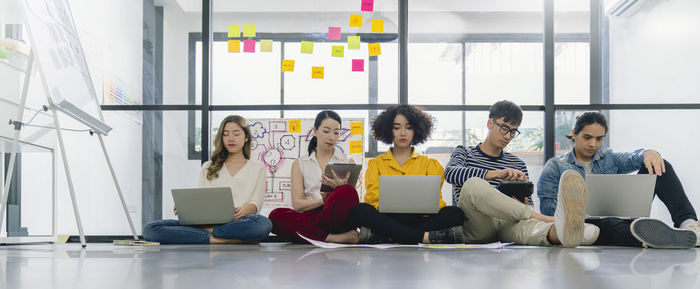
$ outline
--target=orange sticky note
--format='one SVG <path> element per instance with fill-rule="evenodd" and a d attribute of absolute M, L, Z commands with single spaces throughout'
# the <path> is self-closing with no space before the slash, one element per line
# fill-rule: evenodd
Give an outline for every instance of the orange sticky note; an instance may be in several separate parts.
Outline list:
<path fill-rule="evenodd" d="M 368 43 L 369 56 L 376 56 L 380 54 L 381 54 L 381 50 L 380 43 L 370 43 L 369 45 Z"/>
<path fill-rule="evenodd" d="M 337 57 L 344 57 L 344 48 L 343 46 L 339 46 L 333 45 L 332 48 L 332 56 Z"/>
<path fill-rule="evenodd" d="M 350 49 L 355 50 L 360 49 L 360 36 L 348 36 L 348 49 Z"/>
<path fill-rule="evenodd" d="M 271 40 L 261 40 L 260 43 L 260 51 L 263 52 L 272 52 L 273 41 Z"/>
<path fill-rule="evenodd" d="M 324 67 L 312 67 L 312 78 L 315 79 L 324 79 Z"/>
<path fill-rule="evenodd" d="M 384 31 L 384 20 L 372 20 L 371 28 L 371 32 L 376 33 L 383 33 Z"/>
<path fill-rule="evenodd" d="M 282 71 L 294 71 L 295 62 L 296 61 L 292 60 L 283 59 L 282 64 Z"/>
<path fill-rule="evenodd" d="M 246 37 L 256 37 L 256 25 L 252 24 L 245 24 L 243 27 L 243 36 Z"/>
<path fill-rule="evenodd" d="M 361 140 L 357 140 L 359 141 L 350 141 L 349 143 L 350 149 L 350 153 L 353 154 L 358 153 L 362 153 L 363 151 L 363 145 Z"/>
<path fill-rule="evenodd" d="M 228 40 L 228 52 L 232 52 L 239 53 L 240 51 L 240 40 Z"/>
<path fill-rule="evenodd" d="M 291 133 L 296 133 L 301 132 L 301 127 L 300 120 L 289 120 L 288 123 L 288 132 Z"/>
<path fill-rule="evenodd" d="M 314 43 L 310 41 L 302 41 L 301 44 L 301 53 L 311 54 L 313 53 L 313 49 Z"/>
<path fill-rule="evenodd" d="M 228 36 L 229 38 L 233 38 L 240 37 L 240 25 L 228 25 Z"/>
<path fill-rule="evenodd" d="M 351 131 L 351 135 L 362 135 L 363 133 L 363 122 L 352 122 L 350 123 Z"/>
<path fill-rule="evenodd" d="M 363 17 L 362 15 L 355 14 L 351 14 L 350 17 L 350 26 L 353 27 L 362 27 Z"/>

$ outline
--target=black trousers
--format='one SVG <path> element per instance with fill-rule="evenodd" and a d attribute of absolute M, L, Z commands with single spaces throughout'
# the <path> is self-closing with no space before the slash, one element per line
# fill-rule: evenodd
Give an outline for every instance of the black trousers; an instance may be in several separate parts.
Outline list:
<path fill-rule="evenodd" d="M 675 227 L 679 227 L 682 222 L 688 219 L 692 219 L 697 220 L 697 215 L 692 205 L 688 199 L 681 183 L 671 164 L 668 161 L 664 160 L 666 171 L 662 176 L 657 177 L 654 193 L 664 204 L 667 208 L 673 220 Z M 644 166 L 639 170 L 638 174 L 647 174 L 650 172 Z"/>
<path fill-rule="evenodd" d="M 351 209 L 350 216 L 351 221 L 358 226 L 362 226 L 370 228 L 374 234 L 387 238 L 392 242 L 408 244 L 422 243 L 424 232 L 435 231 L 462 225 L 465 219 L 465 216 L 462 210 L 454 206 L 445 206 L 436 214 L 427 217 L 423 214 L 405 214 L 383 213 L 378 212 L 372 205 L 365 203 L 360 203 Z"/>

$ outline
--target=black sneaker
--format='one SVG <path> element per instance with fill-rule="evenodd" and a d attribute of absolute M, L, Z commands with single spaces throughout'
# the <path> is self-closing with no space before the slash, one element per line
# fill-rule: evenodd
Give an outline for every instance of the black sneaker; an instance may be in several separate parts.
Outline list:
<path fill-rule="evenodd" d="M 370 228 L 366 227 L 362 226 L 364 227 L 360 227 L 360 229 L 358 239 L 358 244 L 377 244 L 386 243 L 388 239 L 382 236 L 374 234 L 371 230 Z"/>
<path fill-rule="evenodd" d="M 646 218 L 641 218 L 634 220 L 631 224 L 631 231 L 634 237 L 642 243 L 643 247 L 660 248 L 681 248 L 685 249 L 692 248 L 696 245 L 697 237 L 693 231 L 672 228 L 667 225 L 658 219 Z"/>
<path fill-rule="evenodd" d="M 456 226 L 451 228 L 435 231 L 430 231 L 428 234 L 428 238 L 431 244 L 459 244 L 464 243 L 462 232 L 462 226 Z"/>

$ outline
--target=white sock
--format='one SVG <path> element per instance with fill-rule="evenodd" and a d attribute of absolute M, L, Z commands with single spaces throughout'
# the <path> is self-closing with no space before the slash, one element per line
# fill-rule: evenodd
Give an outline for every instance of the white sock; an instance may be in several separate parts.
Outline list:
<path fill-rule="evenodd" d="M 684 221 L 680 224 L 680 229 L 687 229 L 689 225 L 690 225 L 697 222 L 696 220 L 692 219 L 688 219 Z"/>

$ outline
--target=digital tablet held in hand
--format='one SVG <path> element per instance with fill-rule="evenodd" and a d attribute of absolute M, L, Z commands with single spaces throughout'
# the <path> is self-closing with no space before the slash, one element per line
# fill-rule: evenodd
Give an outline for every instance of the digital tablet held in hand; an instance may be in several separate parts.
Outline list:
<path fill-rule="evenodd" d="M 520 201 L 524 203 L 525 198 L 530 197 L 533 193 L 533 183 L 528 181 L 504 181 L 498 185 L 497 189 L 506 195 L 510 197 L 514 197 Z"/>
<path fill-rule="evenodd" d="M 362 168 L 362 165 L 356 164 L 328 164 L 325 168 L 324 174 L 330 178 L 334 178 L 332 171 L 340 178 L 344 178 L 347 173 L 351 173 L 347 183 L 354 187 L 356 186 L 358 178 Z M 326 185 L 322 185 L 321 190 L 323 192 L 329 192 L 333 190 Z"/>

